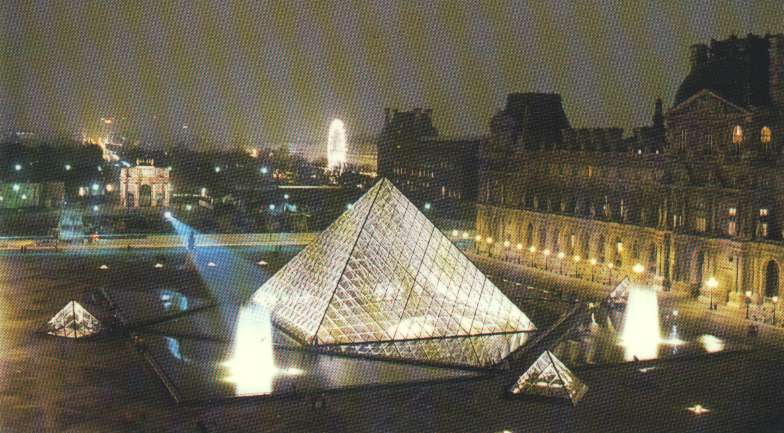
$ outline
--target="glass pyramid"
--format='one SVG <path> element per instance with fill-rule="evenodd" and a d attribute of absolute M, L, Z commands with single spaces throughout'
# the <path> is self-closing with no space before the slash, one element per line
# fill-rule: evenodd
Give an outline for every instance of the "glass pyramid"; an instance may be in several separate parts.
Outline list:
<path fill-rule="evenodd" d="M 484 367 L 494 365 L 523 344 L 536 326 L 491 282 L 388 180 L 382 179 L 308 246 L 274 275 L 254 294 L 253 301 L 268 307 L 276 323 L 305 344 L 314 345 L 323 350 L 417 361 Z"/>
<path fill-rule="evenodd" d="M 101 326 L 98 320 L 76 301 L 71 301 L 54 316 L 47 324 L 47 333 L 51 335 L 70 338 L 81 338 L 91 336 L 100 332 Z"/>
<path fill-rule="evenodd" d="M 631 282 L 627 276 L 614 288 L 608 297 L 611 301 L 616 302 L 624 302 L 628 299 Z"/>
<path fill-rule="evenodd" d="M 545 350 L 537 360 L 516 382 L 511 390 L 512 394 L 543 396 L 568 399 L 575 406 L 589 388 L 578 379 L 574 375 L 552 352 Z"/>

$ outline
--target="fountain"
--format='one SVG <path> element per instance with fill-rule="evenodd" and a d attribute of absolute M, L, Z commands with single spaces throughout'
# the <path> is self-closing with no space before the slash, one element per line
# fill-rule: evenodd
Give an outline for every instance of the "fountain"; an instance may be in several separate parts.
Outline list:
<path fill-rule="evenodd" d="M 331 123 L 329 128 L 328 137 L 327 155 L 328 169 L 336 173 L 341 173 L 345 165 L 346 161 L 347 146 L 346 143 L 346 135 L 344 123 L 339 119 L 334 119 Z"/>
<path fill-rule="evenodd" d="M 628 301 L 625 309 L 623 330 L 621 336 L 621 343 L 624 348 L 624 357 L 625 361 L 638 360 L 649 360 L 657 357 L 659 344 L 663 343 L 660 332 L 659 311 L 656 291 L 651 288 L 634 285 L 630 287 Z"/>

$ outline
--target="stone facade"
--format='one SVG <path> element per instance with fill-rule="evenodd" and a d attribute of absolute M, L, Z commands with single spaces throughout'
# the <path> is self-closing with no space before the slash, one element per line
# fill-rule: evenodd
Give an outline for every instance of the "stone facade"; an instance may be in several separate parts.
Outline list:
<path fill-rule="evenodd" d="M 734 38 L 692 48 L 693 69 L 678 92 L 675 105 L 663 115 L 658 101 L 652 125 L 635 129 L 632 138 L 622 138 L 618 129 L 570 129 L 558 97 L 532 94 L 510 95 L 507 106 L 490 121 L 491 135 L 482 142 L 477 218 L 477 252 L 580 279 L 613 283 L 641 268 L 647 278 L 667 289 L 713 296 L 714 300 L 743 303 L 748 290 L 756 303 L 778 296 L 783 281 L 780 268 L 784 261 L 784 159 L 781 154 L 784 129 L 781 79 L 784 61 L 781 51 L 783 35 Z M 704 281 L 715 276 L 719 288 L 708 291 Z M 751 86 L 749 80 L 758 80 L 762 69 L 768 84 Z M 523 108 L 509 106 L 522 100 Z M 722 77 L 735 72 L 743 76 Z"/>
<path fill-rule="evenodd" d="M 125 167 L 120 170 L 120 198 L 121 206 L 127 208 L 137 208 L 154 207 L 165 208 L 170 206 L 171 188 L 169 170 L 165 168 L 155 167 L 153 161 L 137 161 L 137 165 L 133 167 Z"/>

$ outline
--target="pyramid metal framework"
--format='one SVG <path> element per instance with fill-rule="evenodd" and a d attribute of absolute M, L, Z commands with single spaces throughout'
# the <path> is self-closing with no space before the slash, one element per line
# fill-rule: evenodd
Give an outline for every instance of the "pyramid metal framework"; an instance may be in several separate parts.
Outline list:
<path fill-rule="evenodd" d="M 48 334 L 56 336 L 78 339 L 94 335 L 101 331 L 101 326 L 98 320 L 76 301 L 71 301 L 56 314 L 53 318 L 48 321 L 46 330 Z"/>
<path fill-rule="evenodd" d="M 523 344 L 536 326 L 491 282 L 388 180 L 382 179 L 343 214 L 315 240 L 274 275 L 254 294 L 253 301 L 266 306 L 271 312 L 274 322 L 301 342 L 319 349 L 367 356 L 477 367 L 487 367 L 496 364 Z"/>
<path fill-rule="evenodd" d="M 551 351 L 546 350 L 540 356 L 516 382 L 511 389 L 511 393 L 515 395 L 532 395 L 546 397 L 565 398 L 575 406 L 586 392 L 588 387 L 578 379 L 574 375 Z"/>

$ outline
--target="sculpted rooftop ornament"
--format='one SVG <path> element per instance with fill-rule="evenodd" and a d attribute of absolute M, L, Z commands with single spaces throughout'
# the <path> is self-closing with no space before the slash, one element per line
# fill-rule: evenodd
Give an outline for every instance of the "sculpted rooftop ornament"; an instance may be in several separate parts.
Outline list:
<path fill-rule="evenodd" d="M 276 324 L 303 343 L 320 350 L 423 362 L 480 367 L 494 366 L 523 344 L 536 326 L 488 279 L 401 193 L 387 179 L 382 179 L 313 242 L 272 277 L 254 294 L 253 301 L 268 307 Z"/>

